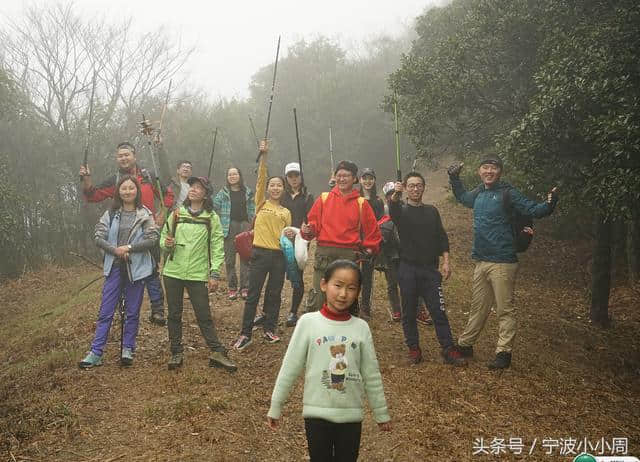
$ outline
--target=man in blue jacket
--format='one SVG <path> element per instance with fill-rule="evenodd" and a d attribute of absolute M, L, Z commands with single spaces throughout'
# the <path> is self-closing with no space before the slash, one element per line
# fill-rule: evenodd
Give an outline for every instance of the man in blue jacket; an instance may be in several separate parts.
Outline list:
<path fill-rule="evenodd" d="M 556 187 L 549 193 L 545 202 L 537 203 L 526 198 L 516 189 L 507 183 L 500 180 L 503 169 L 503 163 L 498 157 L 492 157 L 482 161 L 478 171 L 482 184 L 468 192 L 459 177 L 463 164 L 452 165 L 448 170 L 451 185 L 456 199 L 465 206 L 473 209 L 474 213 L 472 258 L 476 261 L 473 277 L 471 306 L 468 323 L 458 340 L 458 345 L 464 357 L 473 357 L 473 345 L 481 333 L 492 307 L 495 306 L 499 327 L 496 358 L 487 366 L 491 369 L 505 369 L 511 365 L 511 354 L 516 331 L 516 311 L 513 301 L 518 262 L 513 229 L 510 219 L 512 215 L 509 210 L 513 210 L 522 215 L 540 219 L 553 213 L 557 200 Z M 532 228 L 525 228 L 526 232 L 533 233 Z"/>

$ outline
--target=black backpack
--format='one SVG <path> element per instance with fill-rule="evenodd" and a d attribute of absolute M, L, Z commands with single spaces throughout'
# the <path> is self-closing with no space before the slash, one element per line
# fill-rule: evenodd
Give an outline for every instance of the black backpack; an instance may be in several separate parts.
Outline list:
<path fill-rule="evenodd" d="M 531 216 L 522 214 L 515 209 L 512 204 L 509 192 L 511 188 L 507 188 L 502 190 L 502 201 L 503 209 L 506 213 L 511 226 L 513 238 L 514 248 L 517 253 L 525 252 L 529 247 L 533 239 L 533 235 L 524 232 L 524 228 L 527 227 L 534 228 L 533 220 Z M 474 196 L 474 201 L 477 196 L 484 187 L 484 185 L 480 185 L 471 192 Z"/>

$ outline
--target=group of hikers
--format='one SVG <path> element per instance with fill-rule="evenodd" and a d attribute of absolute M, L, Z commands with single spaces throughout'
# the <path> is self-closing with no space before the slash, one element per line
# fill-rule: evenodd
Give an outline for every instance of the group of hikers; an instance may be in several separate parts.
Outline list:
<path fill-rule="evenodd" d="M 256 328 L 262 328 L 264 342 L 279 342 L 278 327 L 285 275 L 293 286 L 291 306 L 284 325 L 295 327 L 275 384 L 267 419 L 271 428 L 277 428 L 283 406 L 297 377 L 305 370 L 303 415 L 311 460 L 356 460 L 358 453 L 365 395 L 382 431 L 391 428 L 370 326 L 373 277 L 376 267 L 384 272 L 393 321 L 401 321 L 410 364 L 423 361 L 417 322 L 432 322 L 445 364 L 465 365 L 493 307 L 498 321 L 498 338 L 495 358 L 487 365 L 491 369 L 509 368 L 516 330 L 516 310 L 513 299 L 518 263 L 518 233 L 533 234 L 532 226 L 514 229 L 514 214 L 538 219 L 552 214 L 558 199 L 555 187 L 540 204 L 528 199 L 501 178 L 504 166 L 498 157 L 485 158 L 478 166 L 480 185 L 468 191 L 459 177 L 464 164 L 458 163 L 447 169 L 455 199 L 473 210 L 473 258 L 475 262 L 469 318 L 463 332 L 454 340 L 445 307 L 442 280 L 451 277 L 448 237 L 436 206 L 422 203 L 427 181 L 419 172 L 411 171 L 400 181 L 383 183 L 382 198 L 378 196 L 375 172 L 345 159 L 336 165 L 328 191 L 315 198 L 306 190 L 299 162 L 287 163 L 282 175 L 267 176 L 267 140 L 260 141 L 258 175 L 255 192 L 245 184 L 240 168 L 228 168 L 225 186 L 215 194 L 209 178 L 193 175 L 191 161 L 179 161 L 175 177 L 159 195 L 153 175 L 137 163 L 135 146 L 125 141 L 116 147 L 117 174 L 94 187 L 88 166 L 80 167 L 84 197 L 90 202 L 114 199 L 95 227 L 95 243 L 104 253 L 103 268 L 105 280 L 92 348 L 78 365 L 86 369 L 101 365 L 108 334 L 119 303 L 124 305 L 121 364 L 129 367 L 133 362 L 145 285 L 149 294 L 152 324 L 165 325 L 163 283 L 168 311 L 167 321 L 170 346 L 169 370 L 183 366 L 182 323 L 183 302 L 186 289 L 204 340 L 210 349 L 209 365 L 235 371 L 237 366 L 218 337 L 209 306 L 209 292 L 217 290 L 224 261 L 229 300 L 243 299 L 245 304 L 238 336 L 231 345 L 239 353 L 251 345 Z M 308 291 L 302 317 L 298 313 L 304 297 L 303 265 L 291 266 L 284 249 L 291 241 L 304 246 L 316 239 L 312 288 Z M 235 267 L 241 239 L 250 239 L 250 257 L 240 258 L 239 276 Z M 264 288 L 262 312 L 257 309 Z M 164 208 L 155 206 L 161 196 Z"/>

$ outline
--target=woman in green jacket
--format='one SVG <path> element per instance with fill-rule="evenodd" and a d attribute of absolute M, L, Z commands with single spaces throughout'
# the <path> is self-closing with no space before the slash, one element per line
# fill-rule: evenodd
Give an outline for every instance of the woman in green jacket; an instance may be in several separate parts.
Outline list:
<path fill-rule="evenodd" d="M 171 354 L 171 358 L 168 364 L 170 370 L 181 367 L 183 361 L 182 328 L 183 297 L 185 287 L 189 295 L 201 333 L 212 352 L 209 361 L 210 366 L 223 368 L 233 372 L 238 368 L 227 356 L 226 350 L 218 339 L 209 307 L 208 291 L 217 289 L 219 277 L 219 269 L 224 259 L 223 244 L 223 236 L 219 218 L 213 211 L 211 196 L 212 189 L 208 180 L 203 177 L 191 177 L 188 181 L 190 188 L 185 203 L 172 213 L 163 228 L 160 239 L 161 248 L 167 252 L 163 272 L 168 308 L 168 325 Z"/>

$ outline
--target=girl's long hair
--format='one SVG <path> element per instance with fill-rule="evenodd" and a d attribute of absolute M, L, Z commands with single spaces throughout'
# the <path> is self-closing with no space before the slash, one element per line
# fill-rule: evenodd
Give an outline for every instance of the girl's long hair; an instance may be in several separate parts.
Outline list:
<path fill-rule="evenodd" d="M 239 182 L 240 190 L 245 191 L 246 191 L 246 188 L 244 184 L 243 176 L 241 171 L 238 167 L 232 166 L 227 169 L 226 176 L 226 185 L 228 190 L 232 189 L 230 183 L 229 185 L 228 176 L 229 170 L 233 169 L 237 170 L 239 177 Z"/>
<path fill-rule="evenodd" d="M 326 269 L 323 276 L 324 281 L 328 283 L 336 270 L 343 269 L 349 269 L 355 271 L 358 277 L 358 292 L 353 304 L 349 308 L 348 310 L 351 315 L 358 316 L 359 308 L 358 300 L 362 283 L 362 274 L 359 266 L 354 261 L 343 259 L 339 259 L 332 262 Z"/>
<path fill-rule="evenodd" d="M 142 206 L 141 197 L 141 191 L 140 184 L 135 176 L 131 175 L 122 175 L 116 184 L 112 203 L 111 210 L 115 212 L 116 211 L 123 207 L 123 202 L 120 196 L 119 190 L 122 184 L 126 181 L 132 181 L 136 187 L 136 191 L 135 204 L 136 210 Z"/>

